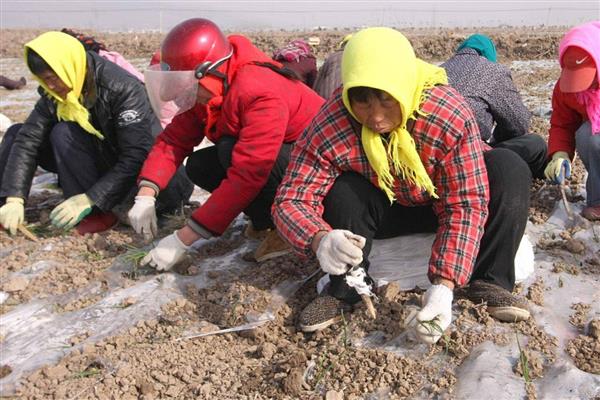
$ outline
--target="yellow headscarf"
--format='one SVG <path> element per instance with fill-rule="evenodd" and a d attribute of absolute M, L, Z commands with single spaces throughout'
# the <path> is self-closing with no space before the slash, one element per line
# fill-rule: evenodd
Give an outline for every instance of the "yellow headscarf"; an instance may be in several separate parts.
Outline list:
<path fill-rule="evenodd" d="M 390 162 L 395 174 L 426 190 L 432 197 L 437 198 L 436 189 L 426 171 L 419 156 L 413 139 L 407 129 L 408 119 L 415 119 L 415 113 L 425 115 L 418 109 L 425 99 L 424 91 L 438 84 L 447 84 L 447 77 L 444 69 L 417 59 L 410 43 L 401 33 L 393 29 L 380 27 L 361 30 L 352 36 L 345 47 L 342 60 L 343 100 L 345 106 L 355 118 L 348 97 L 348 90 L 354 87 L 369 87 L 385 91 L 399 102 L 402 115 L 401 124 L 389 134 L 387 150 L 385 147 L 381 135 L 362 125 L 361 141 L 370 164 L 377 174 L 380 187 L 392 202 L 395 196 L 392 190 L 394 179 L 390 170 Z"/>
<path fill-rule="evenodd" d="M 103 139 L 103 135 L 90 123 L 88 110 L 79 101 L 86 74 L 86 53 L 82 44 L 76 38 L 61 32 L 50 31 L 42 34 L 25 45 L 25 61 L 27 65 L 27 52 L 31 49 L 41 56 L 63 82 L 72 89 L 64 100 L 54 92 L 48 88 L 44 81 L 34 74 L 35 78 L 47 93 L 51 95 L 57 102 L 57 116 L 59 120 L 75 122 L 87 132 Z"/>

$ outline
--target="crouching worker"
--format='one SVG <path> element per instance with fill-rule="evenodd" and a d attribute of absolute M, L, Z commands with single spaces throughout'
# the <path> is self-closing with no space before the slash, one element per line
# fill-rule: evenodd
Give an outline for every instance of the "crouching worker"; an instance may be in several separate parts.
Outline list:
<path fill-rule="evenodd" d="M 526 224 L 531 176 L 527 165 L 515 153 L 505 149 L 493 149 L 485 152 L 476 121 L 466 101 L 447 82 L 445 71 L 416 58 L 408 40 L 398 31 L 387 28 L 369 28 L 354 34 L 345 47 L 342 64 L 342 87 L 333 94 L 295 145 L 287 172 L 278 191 L 273 208 L 274 221 L 282 236 L 307 257 L 315 253 L 322 270 L 330 275 L 331 280 L 326 295 L 318 297 L 301 312 L 299 326 L 305 332 L 322 329 L 339 320 L 340 309 L 346 309 L 361 299 L 355 289 L 348 286 L 344 274 L 353 266 L 370 267 L 368 258 L 373 238 L 386 238 L 418 232 L 437 232 L 427 272 L 432 285 L 424 294 L 422 308 L 417 317 L 419 322 L 435 320 L 444 331 L 451 323 L 454 288 L 466 286 L 464 295 L 476 302 L 487 302 L 490 314 L 503 321 L 518 321 L 529 317 L 526 303 L 511 294 L 514 283 L 514 258 Z M 422 340 L 431 344 L 439 339 L 440 333 L 419 325 L 417 329 Z"/>
<path fill-rule="evenodd" d="M 118 66 L 85 49 L 77 39 L 62 32 L 46 32 L 25 45 L 25 61 L 40 86 L 40 98 L 24 124 L 16 124 L 8 129 L 0 146 L 0 200 L 4 204 L 0 209 L 0 224 L 13 235 L 24 219 L 24 203 L 28 196 L 33 176 L 38 165 L 44 169 L 58 174 L 58 182 L 66 199 L 51 211 L 50 218 L 53 225 L 66 229 L 76 226 L 79 234 L 103 231 L 117 224 L 117 217 L 111 210 L 129 197 L 133 200 L 136 178 L 154 140 L 152 134 L 153 126 L 157 134 L 161 127 L 152 111 L 143 83 Z M 174 202 L 161 208 L 176 207 L 180 201 Z M 180 200 L 185 192 L 179 188 L 177 192 Z M 188 182 L 188 197 L 192 188 Z"/>
<path fill-rule="evenodd" d="M 130 219 L 137 232 L 149 238 L 155 236 L 154 196 L 162 190 L 170 177 L 187 156 L 186 173 L 194 183 L 212 194 L 195 212 L 185 226 L 159 241 L 142 262 L 161 270 L 169 270 L 183 258 L 189 246 L 197 240 L 221 235 L 243 210 L 251 220 L 250 237 L 261 231 L 267 234 L 255 253 L 255 258 L 260 261 L 290 252 L 288 244 L 282 241 L 274 227 L 270 212 L 276 190 L 285 172 L 292 144 L 313 118 L 324 101 L 317 94 L 297 80 L 292 73 L 260 51 L 246 37 L 235 35 L 225 37 L 218 27 L 209 20 L 197 18 L 184 21 L 169 32 L 162 43 L 160 63 L 146 72 L 146 85 L 155 111 L 169 109 L 163 102 L 169 101 L 179 112 L 158 138 L 139 176 L 139 190 L 134 207 L 129 212 Z M 205 136 L 216 145 L 193 151 Z"/>
<path fill-rule="evenodd" d="M 581 212 L 582 216 L 592 221 L 600 221 L 600 70 L 600 21 L 595 21 L 572 28 L 559 43 L 559 59 L 561 67 L 561 76 L 555 85 L 552 97 L 552 111 L 548 142 L 548 152 L 551 158 L 545 170 L 546 178 L 558 184 L 562 183 L 565 177 L 570 178 L 571 161 L 574 157 L 575 151 L 579 154 L 587 172 L 586 187 L 586 205 Z"/>

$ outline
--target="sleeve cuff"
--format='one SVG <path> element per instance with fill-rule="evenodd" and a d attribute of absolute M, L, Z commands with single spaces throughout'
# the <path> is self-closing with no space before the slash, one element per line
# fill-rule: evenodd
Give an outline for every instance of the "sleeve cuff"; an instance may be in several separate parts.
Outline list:
<path fill-rule="evenodd" d="M 214 236 L 211 232 L 198 223 L 192 219 L 191 218 L 187 220 L 187 224 L 192 230 L 203 238 L 205 239 L 209 239 Z"/>
<path fill-rule="evenodd" d="M 160 192 L 160 190 L 159 186 L 152 182 L 144 179 L 143 179 L 139 182 L 138 187 L 148 187 L 154 190 L 155 190 L 156 194 L 157 197 Z"/>

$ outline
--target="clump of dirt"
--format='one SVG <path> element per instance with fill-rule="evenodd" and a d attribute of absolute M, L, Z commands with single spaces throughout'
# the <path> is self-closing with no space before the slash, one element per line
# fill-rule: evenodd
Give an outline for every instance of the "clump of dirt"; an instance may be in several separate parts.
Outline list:
<path fill-rule="evenodd" d="M 513 371 L 520 376 L 524 376 L 522 361 L 526 360 L 527 364 L 528 378 L 532 380 L 536 379 L 543 376 L 544 368 L 544 357 L 541 353 L 536 351 L 532 351 L 528 349 L 523 349 L 522 354 L 515 365 Z"/>
<path fill-rule="evenodd" d="M 12 369 L 9 364 L 5 364 L 1 366 L 0 367 L 0 379 L 5 377 L 12 373 Z"/>
<path fill-rule="evenodd" d="M 82 309 L 94 304 L 98 302 L 103 296 L 102 294 L 93 295 L 81 298 L 77 298 L 70 301 L 65 304 L 55 304 L 53 308 L 54 312 L 60 313 L 69 312 Z"/>
<path fill-rule="evenodd" d="M 600 339 L 600 320 L 596 319 L 590 321 L 588 327 L 588 332 L 589 336 L 595 339 Z"/>
<path fill-rule="evenodd" d="M 531 301 L 540 306 L 544 306 L 544 293 L 545 287 L 543 279 L 539 276 L 534 283 L 529 286 L 527 296 L 525 297 Z"/>
<path fill-rule="evenodd" d="M 590 337 L 588 336 L 580 335 L 570 341 L 569 341 L 566 347 L 566 351 L 571 357 L 578 368 L 584 371 L 595 374 L 600 374 L 600 339 Z"/>
<path fill-rule="evenodd" d="M 572 325 L 576 327 L 582 332 L 584 328 L 587 320 L 587 315 L 591 307 L 589 304 L 580 303 L 576 303 L 571 305 L 571 307 L 575 312 L 570 316 L 569 321 Z"/>
<path fill-rule="evenodd" d="M 553 267 L 552 272 L 559 273 L 564 271 L 572 275 L 578 275 L 580 271 L 578 267 L 572 264 L 564 262 L 565 261 L 558 261 L 554 263 L 553 262 Z"/>
<path fill-rule="evenodd" d="M 526 382 L 525 386 L 526 390 L 526 400 L 537 400 L 537 395 L 536 388 L 533 382 Z"/>
<path fill-rule="evenodd" d="M 530 190 L 530 197 L 529 220 L 536 224 L 541 224 L 546 222 L 549 218 L 556 206 L 556 202 L 560 200 L 561 196 L 559 192 L 543 180 L 537 179 L 532 182 Z"/>
<path fill-rule="evenodd" d="M 523 333 L 529 337 L 526 345 L 528 350 L 533 351 L 537 351 L 544 356 L 544 365 L 546 366 L 554 363 L 556 356 L 556 352 L 558 345 L 558 339 L 555 337 L 549 334 L 542 328 L 538 326 L 533 318 L 529 318 L 528 320 L 522 321 L 515 324 L 514 325 L 517 331 Z"/>

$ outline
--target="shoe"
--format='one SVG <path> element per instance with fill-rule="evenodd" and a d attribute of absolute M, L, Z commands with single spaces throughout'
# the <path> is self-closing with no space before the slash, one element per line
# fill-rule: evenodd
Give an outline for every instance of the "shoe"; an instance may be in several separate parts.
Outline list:
<path fill-rule="evenodd" d="M 114 213 L 110 212 L 98 212 L 87 216 L 81 221 L 79 223 L 76 228 L 76 232 L 80 235 L 85 235 L 83 234 L 102 232 L 108 230 L 117 225 L 118 221 L 118 217 Z"/>
<path fill-rule="evenodd" d="M 248 221 L 243 233 L 245 238 L 257 240 L 262 240 L 266 237 L 270 230 L 270 229 L 259 230 L 255 230 L 253 225 L 251 221 Z"/>
<path fill-rule="evenodd" d="M 302 332 L 313 332 L 322 330 L 342 320 L 342 311 L 347 312 L 351 312 L 351 306 L 348 304 L 332 296 L 327 295 L 316 298 L 304 308 L 299 317 L 299 327 Z"/>
<path fill-rule="evenodd" d="M 260 244 L 256 250 L 254 254 L 255 259 L 257 262 L 261 262 L 277 257 L 287 254 L 291 252 L 291 246 L 285 241 L 281 238 L 276 229 L 274 229 L 269 231 L 264 239 Z"/>
<path fill-rule="evenodd" d="M 591 221 L 596 221 L 600 220 L 600 205 L 595 205 L 597 206 L 588 206 L 583 209 L 581 213 L 582 216 Z"/>
<path fill-rule="evenodd" d="M 482 303 L 487 303 L 487 310 L 491 316 L 501 321 L 508 322 L 516 322 L 525 320 L 530 317 L 527 300 L 524 298 L 514 295 L 507 290 L 497 285 L 480 280 L 477 280 L 470 283 L 468 287 L 457 289 L 455 292 L 455 297 L 460 298 L 465 298 L 477 304 Z"/>

